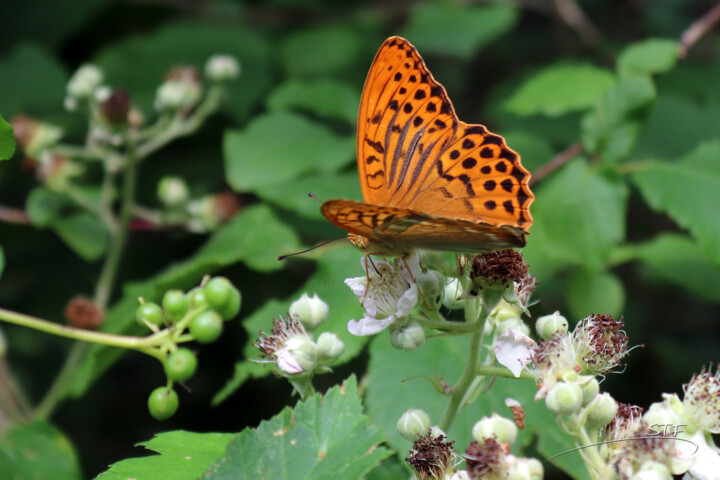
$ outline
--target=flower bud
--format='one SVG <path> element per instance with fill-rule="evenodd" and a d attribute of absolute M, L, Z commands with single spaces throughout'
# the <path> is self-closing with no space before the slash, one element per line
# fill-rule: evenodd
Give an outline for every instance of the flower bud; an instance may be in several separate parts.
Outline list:
<path fill-rule="evenodd" d="M 541 462 L 534 458 L 515 457 L 509 454 L 507 458 L 509 464 L 506 476 L 504 478 L 508 480 L 542 480 L 544 472 Z"/>
<path fill-rule="evenodd" d="M 538 319 L 536 323 L 536 331 L 541 338 L 548 341 L 556 332 L 567 333 L 568 331 L 568 322 L 566 318 L 561 315 L 558 311 L 557 311 L 552 314 L 543 316 Z"/>
<path fill-rule="evenodd" d="M 67 93 L 70 98 L 77 100 L 86 100 L 90 98 L 96 88 L 102 83 L 103 77 L 103 71 L 96 66 L 91 64 L 86 64 L 79 68 L 73 75 L 67 85 Z"/>
<path fill-rule="evenodd" d="M 289 376 L 300 378 L 311 376 L 317 366 L 317 345 L 304 335 L 298 335 L 288 339 L 283 348 L 277 355 L 277 362 L 279 369 Z"/>
<path fill-rule="evenodd" d="M 599 391 L 599 383 L 593 376 L 583 377 L 583 381 L 580 382 L 583 394 L 583 405 L 587 405 L 598 395 Z"/>
<path fill-rule="evenodd" d="M 328 332 L 323 332 L 318 338 L 316 342 L 317 346 L 318 363 L 325 365 L 331 364 L 341 356 L 344 350 L 344 344 L 336 334 Z"/>
<path fill-rule="evenodd" d="M 100 101 L 100 108 L 105 121 L 112 126 L 121 127 L 128 124 L 128 116 L 131 106 L 130 97 L 127 91 L 119 89 L 109 91 L 107 97 Z"/>
<path fill-rule="evenodd" d="M 439 272 L 435 270 L 426 269 L 419 274 L 416 280 L 419 287 L 426 299 L 434 299 L 441 294 L 445 285 L 445 277 Z"/>
<path fill-rule="evenodd" d="M 587 407 L 587 419 L 589 424 L 598 428 L 608 425 L 616 416 L 618 409 L 618 405 L 614 398 L 609 393 L 605 392 L 600 394 L 599 394 L 591 401 Z"/>
<path fill-rule="evenodd" d="M 472 478 L 469 473 L 468 471 L 462 470 L 457 470 L 450 478 L 450 480 L 472 480 Z"/>
<path fill-rule="evenodd" d="M 25 115 L 16 115 L 11 121 L 14 133 L 18 146 L 24 150 L 27 156 L 33 158 L 37 157 L 47 148 L 55 144 L 62 136 L 63 132 L 61 128 L 53 125 L 38 122 L 32 118 Z"/>
<path fill-rule="evenodd" d="M 236 79 L 240 73 L 240 65 L 238 61 L 234 56 L 228 55 L 214 55 L 209 58 L 205 65 L 205 76 L 210 80 L 216 82 L 222 82 Z"/>
<path fill-rule="evenodd" d="M 417 440 L 419 436 L 421 436 L 427 433 L 430 427 L 430 417 L 424 410 L 411 408 L 402 414 L 397 423 L 396 427 L 400 434 L 407 440 L 413 442 Z"/>
<path fill-rule="evenodd" d="M 479 443 L 483 443 L 487 439 L 495 437 L 499 443 L 507 444 L 511 444 L 516 440 L 518 433 L 518 429 L 516 425 L 513 421 L 501 416 L 496 413 L 489 417 L 483 417 L 480 421 L 476 422 L 472 429 L 472 437 Z"/>
<path fill-rule="evenodd" d="M 632 480 L 672 480 L 673 476 L 667 466 L 659 462 L 652 460 L 647 460 L 641 465 L 639 470 L 629 479 Z"/>
<path fill-rule="evenodd" d="M 289 314 L 293 319 L 302 323 L 305 328 L 309 330 L 316 328 L 326 320 L 328 316 L 328 305 L 315 294 L 311 299 L 305 292 L 301 298 L 292 303 L 289 309 Z"/>
<path fill-rule="evenodd" d="M 643 420 L 647 426 L 651 428 L 666 425 L 683 425 L 688 423 L 683 416 L 683 415 L 677 412 L 670 407 L 667 402 L 657 402 L 650 405 L 649 409 L 643 414 Z"/>
<path fill-rule="evenodd" d="M 432 437 L 439 438 L 440 436 L 447 437 L 447 435 L 439 426 L 435 425 L 434 425 L 430 427 L 430 434 Z"/>
<path fill-rule="evenodd" d="M 463 288 L 460 281 L 456 278 L 452 278 L 449 282 L 447 282 L 444 289 L 442 302 L 445 307 L 452 310 L 462 308 L 464 305 L 464 300 L 461 298 L 463 294 Z"/>
<path fill-rule="evenodd" d="M 206 196 L 189 203 L 187 209 L 189 213 L 195 217 L 191 223 L 190 228 L 193 231 L 202 232 L 211 231 L 215 229 L 223 223 L 231 218 L 242 208 L 242 206 L 233 192 L 228 191 Z"/>
<path fill-rule="evenodd" d="M 415 349 L 425 343 L 425 333 L 423 327 L 417 322 L 413 321 L 403 327 L 396 329 L 394 325 L 391 328 L 391 336 L 390 338 L 392 346 L 401 350 L 410 351 Z"/>
<path fill-rule="evenodd" d="M 573 413 L 579 409 L 582 405 L 583 395 L 580 386 L 575 383 L 560 382 L 553 386 L 548 393 L 545 400 L 547 408 L 552 411 L 559 414 L 568 414 Z"/>
<path fill-rule="evenodd" d="M 158 199 L 165 205 L 171 207 L 177 207 L 187 202 L 189 195 L 189 189 L 187 183 L 181 177 L 173 176 L 167 176 L 162 178 L 158 184 L 157 191 Z"/>

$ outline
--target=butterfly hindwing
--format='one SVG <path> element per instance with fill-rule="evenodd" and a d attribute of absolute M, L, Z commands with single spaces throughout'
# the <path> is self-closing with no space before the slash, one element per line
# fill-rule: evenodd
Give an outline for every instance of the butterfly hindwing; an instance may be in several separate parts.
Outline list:
<path fill-rule="evenodd" d="M 524 230 L 512 227 L 499 228 L 493 225 L 445 218 L 408 210 L 344 200 L 331 200 L 323 204 L 322 212 L 331 222 L 352 233 L 365 237 L 378 244 L 387 246 L 388 250 L 410 251 L 415 248 L 422 248 L 447 251 L 475 253 L 485 252 L 501 248 L 525 246 Z"/>

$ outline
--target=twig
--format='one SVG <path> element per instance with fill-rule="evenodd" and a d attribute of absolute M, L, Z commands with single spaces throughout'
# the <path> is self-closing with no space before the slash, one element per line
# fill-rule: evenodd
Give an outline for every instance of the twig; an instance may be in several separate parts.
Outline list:
<path fill-rule="evenodd" d="M 690 48 L 700 40 L 720 19 L 720 2 L 709 11 L 702 17 L 693 23 L 683 34 L 680 41 L 680 50 L 679 54 L 680 58 L 684 58 L 687 54 Z"/>
<path fill-rule="evenodd" d="M 555 9 L 557 13 L 564 22 L 577 33 L 580 39 L 588 46 L 597 46 L 602 40 L 602 34 L 598 28 L 588 19 L 575 0 L 554 0 Z"/>
<path fill-rule="evenodd" d="M 530 185 L 533 185 L 563 165 L 583 151 L 583 146 L 581 142 L 578 142 L 573 144 L 564 151 L 555 156 L 551 161 L 541 167 L 531 175 Z"/>
<path fill-rule="evenodd" d="M 16 209 L 8 207 L 0 206 L 0 221 L 9 223 L 26 224 L 30 223 L 29 219 L 27 215 L 24 211 L 20 209 Z"/>

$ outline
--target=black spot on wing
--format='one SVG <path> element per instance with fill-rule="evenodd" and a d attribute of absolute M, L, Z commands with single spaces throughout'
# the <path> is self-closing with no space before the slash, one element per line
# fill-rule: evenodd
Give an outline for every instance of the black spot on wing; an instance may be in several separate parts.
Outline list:
<path fill-rule="evenodd" d="M 499 156 L 499 157 L 510 161 L 513 162 L 516 160 L 517 156 L 516 154 L 504 148 Z"/>
<path fill-rule="evenodd" d="M 397 100 L 394 99 L 388 103 L 388 108 L 392 110 L 397 111 L 399 107 Z"/>
<path fill-rule="evenodd" d="M 490 174 L 491 172 L 491 167 L 487 165 L 485 165 L 480 169 L 483 174 Z"/>
<path fill-rule="evenodd" d="M 515 209 L 512 203 L 512 201 L 508 200 L 502 203 L 503 207 L 508 214 L 514 214 L 514 211 Z"/>
<path fill-rule="evenodd" d="M 365 140 L 367 144 L 377 152 L 381 154 L 385 153 L 384 152 L 384 148 L 381 143 L 380 141 L 374 142 L 371 139 L 367 138 Z"/>
<path fill-rule="evenodd" d="M 420 100 L 425 98 L 426 96 L 426 94 L 424 90 L 418 89 L 415 93 L 414 97 L 416 100 Z"/>
<path fill-rule="evenodd" d="M 474 147 L 475 147 L 475 143 L 471 140 L 467 138 L 463 141 L 462 146 L 462 148 L 465 149 L 470 149 Z"/>
<path fill-rule="evenodd" d="M 506 163 L 501 161 L 502 162 L 498 162 L 495 166 L 495 168 L 498 172 L 505 173 L 507 170 L 507 165 Z"/>
<path fill-rule="evenodd" d="M 398 72 L 397 72 L 394 77 L 394 79 L 396 82 L 401 80 L 402 78 L 402 73 Z"/>
<path fill-rule="evenodd" d="M 494 180 L 488 180 L 483 184 L 483 188 L 487 191 L 492 191 L 496 188 L 497 184 Z"/>
<path fill-rule="evenodd" d="M 449 155 L 450 158 L 454 160 L 458 158 L 460 156 L 460 152 L 457 150 L 452 150 Z"/>
<path fill-rule="evenodd" d="M 490 200 L 484 203 L 485 208 L 492 211 L 493 210 L 497 207 L 496 201 Z"/>
<path fill-rule="evenodd" d="M 413 107 L 411 103 L 405 103 L 403 109 L 405 113 L 411 113 L 413 109 Z"/>
<path fill-rule="evenodd" d="M 435 103 L 431 102 L 429 102 L 426 107 L 426 110 L 429 112 L 434 112 L 436 111 L 436 107 Z"/>
<path fill-rule="evenodd" d="M 414 118 L 413 123 L 414 126 L 417 127 L 423 123 L 424 121 L 425 120 L 421 117 L 418 116 Z"/>
<path fill-rule="evenodd" d="M 484 144 L 489 144 L 502 145 L 503 141 L 502 137 L 495 135 L 488 135 L 484 137 L 483 145 Z"/>
<path fill-rule="evenodd" d="M 464 132 L 463 136 L 466 136 L 474 134 L 484 135 L 488 132 L 487 131 L 484 126 L 479 125 L 475 125 L 473 126 L 467 127 Z"/>
<path fill-rule="evenodd" d="M 505 191 L 510 193 L 512 192 L 513 184 L 512 180 L 508 179 L 506 179 L 501 182 L 501 186 Z"/>
<path fill-rule="evenodd" d="M 473 158 L 469 157 L 465 159 L 464 159 L 462 163 L 463 168 L 467 169 L 471 169 L 472 168 L 477 164 L 477 160 Z"/>

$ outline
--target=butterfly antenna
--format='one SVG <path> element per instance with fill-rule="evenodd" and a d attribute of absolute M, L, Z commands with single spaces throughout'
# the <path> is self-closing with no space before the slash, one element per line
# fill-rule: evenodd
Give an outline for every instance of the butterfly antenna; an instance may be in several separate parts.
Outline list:
<path fill-rule="evenodd" d="M 321 247 L 337 240 L 348 238 L 345 236 L 339 237 L 324 241 L 316 245 L 305 250 L 277 257 L 277 260 L 280 261 L 292 256 L 294 256 L 306 253 L 315 249 Z"/>
<path fill-rule="evenodd" d="M 317 197 L 311 192 L 308 192 L 308 195 L 309 197 L 314 199 L 321 203 L 325 203 Z"/>

